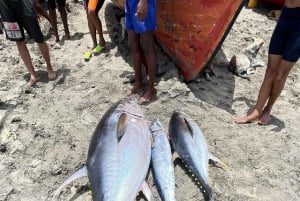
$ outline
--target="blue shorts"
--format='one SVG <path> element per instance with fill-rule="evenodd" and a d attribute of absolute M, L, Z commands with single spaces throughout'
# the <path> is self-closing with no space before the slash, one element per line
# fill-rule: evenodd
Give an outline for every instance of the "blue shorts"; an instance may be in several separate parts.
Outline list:
<path fill-rule="evenodd" d="M 282 10 L 281 15 L 278 21 L 274 31 L 272 35 L 269 47 L 269 54 L 282 55 L 282 59 L 291 62 L 295 62 L 299 59 L 300 53 L 300 7 L 295 8 L 291 8 L 283 7 Z"/>
<path fill-rule="evenodd" d="M 38 43 L 44 42 L 44 38 L 41 31 L 35 10 L 34 10 L 32 0 L 18 0 L 14 1 L 8 0 L 0 0 L 0 12 L 2 19 L 6 36 L 9 40 L 14 41 L 22 41 L 25 39 L 24 30 L 25 29 L 30 37 Z"/>
<path fill-rule="evenodd" d="M 136 15 L 137 11 L 137 7 L 139 2 L 139 0 L 126 0 L 125 9 L 125 21 L 126 29 L 130 30 L 134 30 L 135 33 L 141 33 L 149 31 L 152 31 L 156 29 L 156 0 L 148 0 L 148 14 L 145 20 L 141 22 L 139 21 L 138 20 Z"/>

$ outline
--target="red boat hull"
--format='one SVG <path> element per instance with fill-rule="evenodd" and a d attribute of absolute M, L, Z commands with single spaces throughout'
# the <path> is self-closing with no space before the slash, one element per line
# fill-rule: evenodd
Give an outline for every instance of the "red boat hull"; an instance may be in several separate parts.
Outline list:
<path fill-rule="evenodd" d="M 186 81 L 191 80 L 196 77 L 199 73 L 212 58 L 219 48 L 236 17 L 244 4 L 244 1 L 238 0 L 183 0 L 179 1 L 163 0 L 157 0 L 157 21 L 158 29 L 155 34 L 158 41 L 165 51 L 173 58 L 185 79 Z"/>
<path fill-rule="evenodd" d="M 186 81 L 194 79 L 205 66 L 214 56 L 225 38 L 237 16 L 245 3 L 244 0 L 170 0 L 156 0 L 157 6 L 157 30 L 155 31 L 155 35 L 158 42 L 174 61 Z M 111 0 L 119 7 L 124 8 L 124 0 Z"/>

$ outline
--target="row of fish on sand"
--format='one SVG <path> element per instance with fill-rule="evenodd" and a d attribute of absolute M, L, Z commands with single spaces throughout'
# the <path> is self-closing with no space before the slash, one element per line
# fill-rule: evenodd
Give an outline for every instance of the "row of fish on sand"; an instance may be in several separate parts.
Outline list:
<path fill-rule="evenodd" d="M 88 151 L 87 160 L 85 165 L 65 180 L 62 184 L 53 194 L 52 200 L 56 200 L 63 189 L 65 187 L 73 181 L 84 176 L 88 176 L 92 193 L 92 197 L 93 201 L 133 201 L 141 190 L 146 199 L 150 201 L 152 196 L 150 188 L 146 182 L 147 174 L 152 171 L 155 184 L 162 201 L 175 201 L 176 197 L 175 193 L 174 156 L 178 156 L 182 161 L 191 174 L 200 184 L 203 187 L 199 196 L 203 196 L 209 201 L 213 200 L 213 192 L 208 181 L 208 163 L 210 159 L 226 167 L 219 159 L 209 153 L 205 138 L 197 124 L 189 115 L 179 111 L 174 111 L 170 119 L 168 134 L 158 119 L 154 119 L 150 124 L 146 118 L 141 107 L 137 102 L 137 98 L 135 95 L 123 98 L 111 106 L 102 117 L 95 130 L 92 136 Z"/>

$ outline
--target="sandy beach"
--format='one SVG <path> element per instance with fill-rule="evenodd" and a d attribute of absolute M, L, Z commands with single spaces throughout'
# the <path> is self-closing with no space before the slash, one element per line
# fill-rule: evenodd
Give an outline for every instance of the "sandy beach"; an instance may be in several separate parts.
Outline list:
<path fill-rule="evenodd" d="M 51 200 L 51 193 L 70 175 L 85 164 L 90 138 L 102 116 L 110 106 L 124 96 L 127 89 L 131 88 L 134 75 L 127 39 L 121 41 L 121 26 L 117 16 L 121 16 L 122 12 L 107 0 L 99 14 L 102 20 L 106 49 L 99 55 L 93 56 L 89 62 L 84 62 L 82 55 L 93 46 L 88 29 L 85 12 L 81 3 L 70 3 L 71 12 L 67 14 L 72 40 L 64 40 L 61 19 L 58 14 L 59 22 L 58 26 L 62 44 L 50 48 L 51 60 L 59 77 L 54 81 L 48 81 L 45 63 L 36 45 L 30 39 L 27 44 L 35 67 L 41 79 L 34 88 L 28 88 L 28 73 L 19 55 L 15 44 L 6 40 L 4 34 L 0 35 L 3 47 L 0 51 L 0 195 L 0 201 L 32 201 Z M 149 122 L 158 117 L 167 131 L 170 118 L 173 110 L 180 110 L 190 115 L 198 124 L 207 140 L 209 151 L 226 163 L 229 167 L 225 170 L 217 166 L 209 165 L 209 180 L 213 190 L 215 201 L 293 201 L 300 200 L 300 82 L 300 63 L 298 62 L 288 77 L 285 88 L 274 106 L 269 125 L 263 126 L 255 124 L 239 125 L 234 122 L 236 118 L 247 114 L 254 105 L 263 79 L 266 66 L 256 68 L 249 81 L 236 76 L 227 70 L 228 63 L 233 55 L 238 53 L 250 43 L 250 38 L 259 37 L 265 41 L 265 45 L 260 50 L 257 57 L 267 63 L 268 43 L 277 21 L 268 19 L 267 14 L 271 9 L 262 5 L 254 9 L 243 8 L 212 63 L 215 74 L 209 82 L 201 74 L 193 81 L 188 83 L 184 82 L 171 58 L 156 44 L 158 63 L 166 67 L 166 73 L 156 78 L 157 97 L 151 104 L 141 106 Z M 175 168 L 176 195 L 177 201 L 200 201 L 204 200 L 201 190 L 181 166 L 177 164 Z M 88 192 L 88 178 L 81 178 L 64 189 L 58 200 L 65 201 L 84 201 L 91 200 L 91 196 Z M 160 200 L 156 189 L 150 174 L 148 181 L 152 190 L 154 201 Z M 41 18 L 41 26 L 46 35 L 50 27 L 45 20 Z M 137 200 L 144 200 L 141 195 Z"/>

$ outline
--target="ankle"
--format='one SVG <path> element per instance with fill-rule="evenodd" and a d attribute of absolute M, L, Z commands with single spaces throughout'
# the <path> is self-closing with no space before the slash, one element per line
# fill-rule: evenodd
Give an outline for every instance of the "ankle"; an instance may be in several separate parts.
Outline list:
<path fill-rule="evenodd" d="M 271 108 L 265 107 L 263 111 L 263 113 L 271 113 Z"/>
<path fill-rule="evenodd" d="M 40 78 L 35 74 L 31 74 L 30 79 L 34 81 L 36 81 Z"/>

